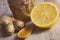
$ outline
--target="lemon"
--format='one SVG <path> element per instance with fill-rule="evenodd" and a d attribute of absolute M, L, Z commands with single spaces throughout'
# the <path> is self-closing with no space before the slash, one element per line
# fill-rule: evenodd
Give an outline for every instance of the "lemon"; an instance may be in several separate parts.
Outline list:
<path fill-rule="evenodd" d="M 24 28 L 20 30 L 17 35 L 19 38 L 25 38 L 29 36 L 32 32 L 32 29 L 30 28 Z"/>
<path fill-rule="evenodd" d="M 56 23 L 59 17 L 59 11 L 56 5 L 50 2 L 40 2 L 42 3 L 38 3 L 38 5 L 37 5 L 33 8 L 30 16 L 31 16 L 31 19 L 33 23 L 37 26 L 41 28 L 49 28 L 54 24 Z"/>

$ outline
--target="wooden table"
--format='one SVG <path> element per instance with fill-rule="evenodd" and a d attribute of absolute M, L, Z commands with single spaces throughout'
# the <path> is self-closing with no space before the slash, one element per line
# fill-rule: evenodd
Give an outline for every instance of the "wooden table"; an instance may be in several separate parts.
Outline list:
<path fill-rule="evenodd" d="M 60 40 L 60 17 L 58 21 L 52 28 L 49 29 L 39 29 L 39 28 L 36 28 L 36 30 L 35 31 L 33 31 L 33 33 L 27 38 L 26 39 L 19 39 L 16 37 L 16 34 L 13 34 L 12 36 L 8 36 L 8 37 L 2 37 L 0 36 L 0 40 Z M 9 16 L 12 15 L 12 13 L 7 2 L 7 0 L 0 0 L 0 17 L 1 15 L 4 15 L 4 14 L 9 15 Z M 46 1 L 54 2 L 55 4 L 57 4 L 58 8 L 60 7 L 59 4 L 60 3 L 59 0 L 58 1 L 55 0 L 55 1 L 52 0 L 45 0 Z M 43 0 L 40 0 L 41 3 Z M 39 0 L 36 0 L 39 1 Z M 38 3 L 38 2 L 37 3 Z M 57 2 L 57 3 L 56 2 Z"/>

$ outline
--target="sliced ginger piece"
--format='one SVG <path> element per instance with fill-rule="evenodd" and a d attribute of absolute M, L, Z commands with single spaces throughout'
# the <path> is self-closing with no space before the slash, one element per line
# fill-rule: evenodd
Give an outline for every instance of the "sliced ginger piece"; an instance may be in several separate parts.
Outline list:
<path fill-rule="evenodd" d="M 29 36 L 32 32 L 32 29 L 30 28 L 24 28 L 20 30 L 17 35 L 19 38 L 25 38 Z"/>

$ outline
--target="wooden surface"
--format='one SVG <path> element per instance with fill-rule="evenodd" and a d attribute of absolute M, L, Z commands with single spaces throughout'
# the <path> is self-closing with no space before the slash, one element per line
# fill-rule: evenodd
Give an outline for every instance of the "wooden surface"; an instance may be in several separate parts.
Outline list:
<path fill-rule="evenodd" d="M 19 39 L 15 36 L 17 35 L 15 34 L 11 36 L 5 37 L 1 37 L 0 35 L 0 40 L 60 40 L 60 17 L 58 21 L 52 28 L 48 29 L 42 29 L 36 28 L 36 30 L 34 30 L 32 34 L 27 38 L 25 39 Z M 0 0 L 0 16 L 4 14 L 8 15 L 12 15 L 12 12 L 11 12 L 7 2 L 7 0 Z M 38 0 L 37 1 L 36 3 L 38 3 L 38 1 L 40 2 L 45 1 L 49 1 L 55 3 L 58 7 L 59 8 L 60 7 L 59 4 L 59 0 L 55 1 L 57 0 L 52 1 L 54 0 L 39 0 L 41 1 Z"/>

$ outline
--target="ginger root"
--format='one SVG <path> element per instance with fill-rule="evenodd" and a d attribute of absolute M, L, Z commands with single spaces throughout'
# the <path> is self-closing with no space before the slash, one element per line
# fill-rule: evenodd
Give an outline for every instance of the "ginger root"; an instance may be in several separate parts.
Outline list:
<path fill-rule="evenodd" d="M 8 34 L 13 34 L 15 30 L 12 19 L 10 19 L 12 18 L 6 15 L 2 15 L 4 16 L 1 16 L 0 21 L 0 23 L 4 29 Z"/>
<path fill-rule="evenodd" d="M 14 17 L 10 17 L 6 15 L 4 15 L 0 17 L 0 23 L 4 29 L 8 34 L 12 34 L 16 31 L 14 30 L 20 30 L 23 26 L 24 28 L 24 22 L 13 18 Z"/>
<path fill-rule="evenodd" d="M 4 24 L 12 23 L 12 21 L 11 17 L 7 16 L 8 15 L 3 15 L 2 17 L 1 15 L 0 22 L 1 23 L 6 23 Z"/>
<path fill-rule="evenodd" d="M 9 34 L 13 34 L 15 30 L 13 23 L 10 23 L 8 24 L 6 29 Z"/>
<path fill-rule="evenodd" d="M 23 21 L 12 18 L 13 19 L 13 23 L 16 30 L 17 31 L 18 31 L 22 28 L 24 27 L 24 22 Z"/>

